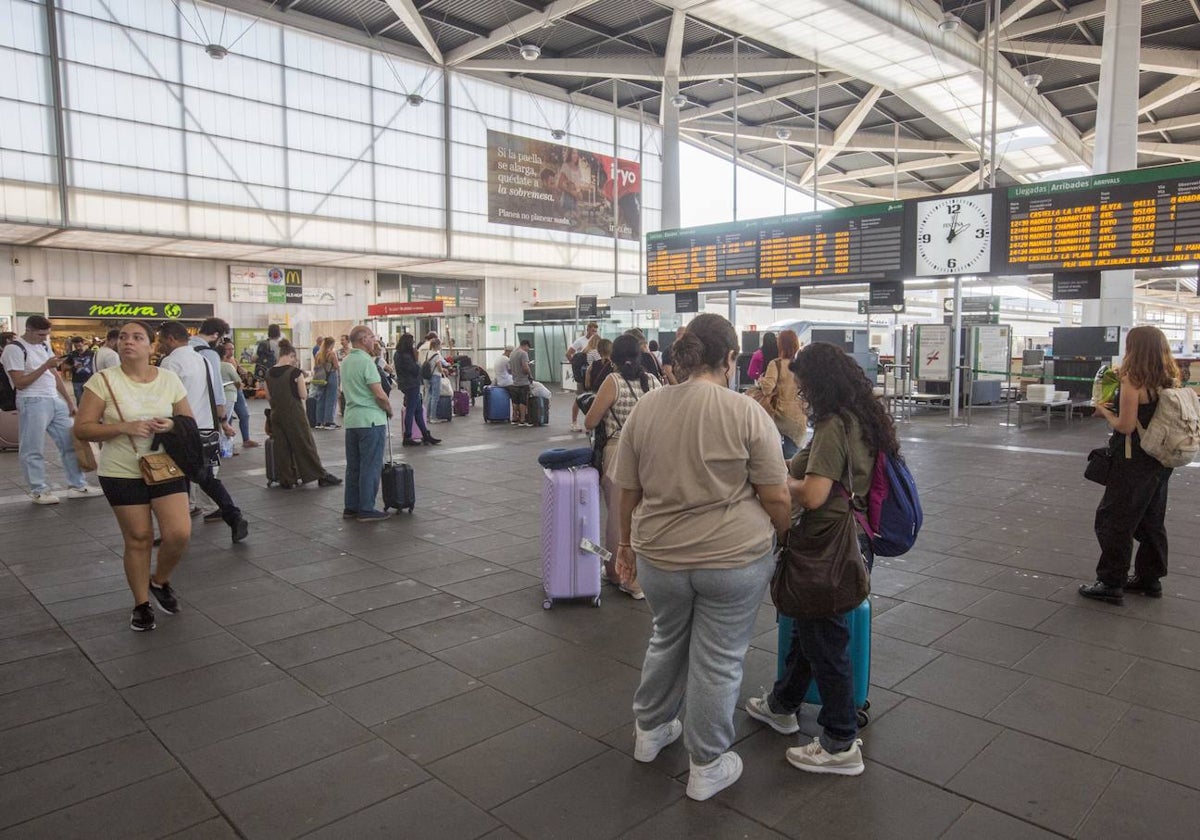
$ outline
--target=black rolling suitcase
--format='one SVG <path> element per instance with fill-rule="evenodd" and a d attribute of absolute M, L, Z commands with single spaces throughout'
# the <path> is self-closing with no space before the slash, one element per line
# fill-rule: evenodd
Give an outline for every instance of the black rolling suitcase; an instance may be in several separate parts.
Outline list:
<path fill-rule="evenodd" d="M 317 424 L 317 419 L 318 397 L 309 394 L 306 400 L 306 406 L 305 404 L 307 418 L 310 428 L 316 428 Z"/>
<path fill-rule="evenodd" d="M 436 419 L 449 421 L 453 419 L 453 400 L 451 396 L 441 395 L 438 399 L 436 405 Z"/>
<path fill-rule="evenodd" d="M 384 510 L 394 509 L 398 511 L 406 509 L 412 514 L 415 504 L 414 471 L 409 464 L 395 461 L 392 451 L 390 420 L 387 427 L 388 459 L 382 467 L 381 480 Z"/>
<path fill-rule="evenodd" d="M 549 399 L 542 397 L 531 396 L 527 404 L 528 408 L 528 419 L 531 424 L 535 426 L 546 426 L 549 422 L 549 407 L 550 403 Z"/>
<path fill-rule="evenodd" d="M 277 472 L 275 458 L 274 443 L 273 438 L 267 437 L 264 444 L 264 458 L 267 482 L 267 486 L 271 487 L 278 484 Z"/>

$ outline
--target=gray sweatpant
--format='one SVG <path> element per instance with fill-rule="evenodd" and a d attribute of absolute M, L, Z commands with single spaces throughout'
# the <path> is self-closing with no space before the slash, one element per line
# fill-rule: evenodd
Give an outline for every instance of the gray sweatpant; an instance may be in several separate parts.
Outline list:
<path fill-rule="evenodd" d="M 653 629 L 633 707 L 638 726 L 646 731 L 676 719 L 687 697 L 687 710 L 684 732 L 684 745 L 695 764 L 708 764 L 728 749 L 734 738 L 733 716 L 741 687 L 744 662 L 758 608 L 775 567 L 775 556 L 771 552 L 742 568 L 722 570 L 663 571 L 642 558 L 637 560 L 638 578 L 654 616 Z"/>

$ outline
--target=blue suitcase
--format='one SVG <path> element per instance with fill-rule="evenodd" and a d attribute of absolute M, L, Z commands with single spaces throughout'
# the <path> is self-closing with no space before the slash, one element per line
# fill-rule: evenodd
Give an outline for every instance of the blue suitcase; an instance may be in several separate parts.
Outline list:
<path fill-rule="evenodd" d="M 850 654 L 854 677 L 854 688 L 855 704 L 858 709 L 858 725 L 863 728 L 869 721 L 868 710 L 870 706 L 868 695 L 870 675 L 870 641 L 871 607 L 869 598 L 847 615 L 850 634 Z M 777 678 L 782 677 L 791 643 L 792 618 L 780 615 L 778 621 Z M 822 704 L 815 678 L 810 684 L 804 702 L 816 705 Z"/>
<path fill-rule="evenodd" d="M 438 398 L 436 406 L 436 419 L 440 420 L 449 421 L 453 420 L 453 401 L 451 396 L 443 395 Z"/>
<path fill-rule="evenodd" d="M 549 422 L 549 407 L 550 403 L 549 399 L 542 397 L 531 396 L 527 404 L 528 409 L 527 414 L 528 421 L 535 426 L 546 426 Z"/>
<path fill-rule="evenodd" d="M 483 388 L 484 422 L 509 423 L 511 416 L 511 399 L 509 393 L 505 388 L 498 386 L 487 386 Z"/>

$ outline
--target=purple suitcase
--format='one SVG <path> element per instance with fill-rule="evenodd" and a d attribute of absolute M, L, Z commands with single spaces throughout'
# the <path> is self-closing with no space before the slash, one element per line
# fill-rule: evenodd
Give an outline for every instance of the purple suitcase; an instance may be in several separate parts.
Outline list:
<path fill-rule="evenodd" d="M 587 539 L 600 544 L 600 496 L 598 471 L 590 467 L 569 469 L 545 470 L 542 497 L 542 528 L 541 539 L 544 589 L 546 597 L 543 603 L 543 609 L 550 609 L 556 599 L 590 598 L 595 606 L 600 606 L 601 578 L 601 559 L 595 554 L 580 548 L 581 539 Z"/>
<path fill-rule="evenodd" d="M 470 394 L 464 390 L 456 390 L 453 395 L 453 412 L 455 416 L 468 416 L 470 411 L 471 403 Z"/>

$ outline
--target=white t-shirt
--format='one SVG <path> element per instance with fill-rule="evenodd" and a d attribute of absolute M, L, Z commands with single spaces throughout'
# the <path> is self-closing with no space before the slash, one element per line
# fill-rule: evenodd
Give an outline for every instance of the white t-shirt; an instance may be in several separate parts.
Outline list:
<path fill-rule="evenodd" d="M 139 383 L 129 379 L 121 368 L 117 367 L 90 378 L 84 387 L 102 399 L 106 405 L 101 419 L 104 424 L 120 424 L 122 415 L 126 421 L 172 417 L 174 404 L 187 395 L 179 376 L 169 370 L 160 368 L 154 382 Z M 153 437 L 131 439 L 137 443 L 136 452 L 129 436 L 121 435 L 105 442 L 100 454 L 98 476 L 115 478 L 141 478 L 138 462 L 139 455 L 150 453 Z M 120 406 L 120 416 L 113 403 L 113 394 Z M 195 357 L 200 356 L 189 349 Z"/>
<path fill-rule="evenodd" d="M 495 385 L 502 387 L 512 386 L 513 382 L 509 357 L 502 355 L 497 360 L 495 364 Z"/>
<path fill-rule="evenodd" d="M 46 344 L 30 344 L 19 338 L 5 347 L 0 358 L 6 372 L 13 371 L 23 372 L 35 370 L 54 355 Z M 55 397 L 58 392 L 53 370 L 47 370 L 32 383 L 17 393 L 29 397 Z M 21 352 L 24 346 L 26 353 Z"/>
<path fill-rule="evenodd" d="M 188 344 L 174 350 L 162 359 L 161 367 L 175 373 L 183 383 L 188 401 L 197 425 L 201 429 L 210 429 L 215 428 L 209 396 L 210 376 L 208 365 L 202 355 Z"/>
<path fill-rule="evenodd" d="M 585 349 L 590 339 L 585 335 L 581 336 L 572 343 L 571 347 L 574 352 L 581 352 Z"/>
<path fill-rule="evenodd" d="M 114 367 L 118 367 L 120 363 L 119 354 L 114 350 L 103 345 L 97 349 L 95 356 L 94 368 L 97 373 L 103 370 Z"/>

